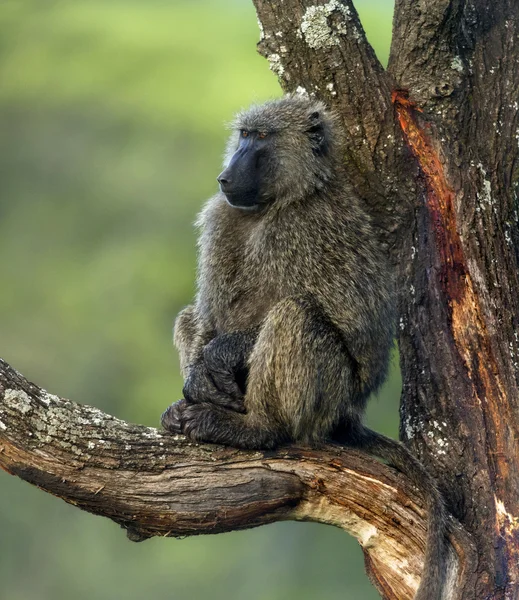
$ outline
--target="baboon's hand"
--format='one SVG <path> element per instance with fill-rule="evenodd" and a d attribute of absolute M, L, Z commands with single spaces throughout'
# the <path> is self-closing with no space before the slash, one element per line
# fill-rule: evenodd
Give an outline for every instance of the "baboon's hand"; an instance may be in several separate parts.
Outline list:
<path fill-rule="evenodd" d="M 217 336 L 203 348 L 203 360 L 206 367 L 209 371 L 217 388 L 224 393 L 236 398 L 243 398 L 246 389 L 247 367 L 247 361 L 253 346 L 247 333 L 239 332 Z"/>
<path fill-rule="evenodd" d="M 218 443 L 223 441 L 221 438 L 222 422 L 226 422 L 230 413 L 226 410 L 214 405 L 210 403 L 202 403 L 192 404 L 183 399 L 169 406 L 163 414 L 161 420 L 162 426 L 167 430 L 173 433 L 181 433 L 193 441 L 201 441 Z"/>
<path fill-rule="evenodd" d="M 203 359 L 193 365 L 184 385 L 183 392 L 184 397 L 188 402 L 193 403 L 209 402 L 226 408 L 240 412 L 245 412 L 243 398 L 243 394 L 235 381 L 233 371 L 221 368 L 211 369 Z"/>
<path fill-rule="evenodd" d="M 183 398 L 169 406 L 164 412 L 161 417 L 161 424 L 163 428 L 173 433 L 182 433 L 182 413 L 188 403 Z"/>

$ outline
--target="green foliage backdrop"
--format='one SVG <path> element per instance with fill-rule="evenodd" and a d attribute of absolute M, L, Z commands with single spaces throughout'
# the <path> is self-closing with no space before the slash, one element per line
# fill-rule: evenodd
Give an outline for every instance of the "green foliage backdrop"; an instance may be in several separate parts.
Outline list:
<path fill-rule="evenodd" d="M 97 406 L 124 419 L 155 426 L 164 407 L 181 395 L 177 358 L 171 346 L 171 325 L 176 312 L 193 297 L 195 269 L 195 234 L 192 224 L 203 201 L 215 191 L 226 132 L 224 125 L 238 108 L 281 94 L 275 77 L 254 50 L 259 32 L 250 0 L 1 0 L 0 17 L 0 355 L 51 392 Z M 132 545 L 115 524 L 83 513 L 0 472 L 0 599 L 5 600 L 139 600 L 143 598 L 254 600 L 372 599 L 377 597 L 363 574 L 361 553 L 355 542 L 338 530 L 318 525 L 287 523 L 246 532 L 183 540 L 154 540 Z M 358 5 L 366 29 L 383 61 L 388 55 L 392 6 L 391 0 L 359 0 Z M 385 433 L 396 434 L 399 381 L 396 366 L 391 380 L 371 409 L 370 422 Z"/>

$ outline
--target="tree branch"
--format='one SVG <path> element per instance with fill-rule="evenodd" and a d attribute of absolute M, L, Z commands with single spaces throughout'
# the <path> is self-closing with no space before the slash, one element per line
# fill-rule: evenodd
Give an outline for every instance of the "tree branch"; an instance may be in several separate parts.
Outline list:
<path fill-rule="evenodd" d="M 261 31 L 258 50 L 269 62 L 271 70 L 278 75 L 281 85 L 285 91 L 307 93 L 321 99 L 334 110 L 340 121 L 347 139 L 343 152 L 348 176 L 356 191 L 367 204 L 384 241 L 390 248 L 396 244 L 397 230 L 404 226 L 410 207 L 410 199 L 416 196 L 410 173 L 415 161 L 409 161 L 391 103 L 392 79 L 384 69 L 367 39 L 352 0 L 285 0 L 281 3 L 274 0 L 254 0 Z"/>
<path fill-rule="evenodd" d="M 28 381 L 0 359 L 0 468 L 86 511 L 112 519 L 127 530 L 130 539 L 140 540 L 153 536 L 183 536 L 243 529 L 281 520 L 307 520 L 336 525 L 355 536 L 363 548 L 371 578 L 386 598 L 411 599 L 418 586 L 425 546 L 426 517 L 422 501 L 402 475 L 369 457 L 337 446 L 328 446 L 319 451 L 294 446 L 274 452 L 245 452 L 230 448 L 190 443 L 182 436 L 172 436 L 152 428 L 129 424 L 89 406 L 82 406 L 48 393 Z M 451 524 L 451 578 L 453 584 L 466 577 L 471 563 L 471 544 L 466 534 L 457 524 Z"/>
<path fill-rule="evenodd" d="M 381 118 L 390 108 L 390 95 L 384 91 L 389 90 L 386 74 L 367 40 L 356 11 L 351 1 L 340 2 L 336 0 L 322 3 L 304 0 L 288 0 L 282 3 L 270 0 L 256 0 L 255 3 L 261 25 L 262 36 L 258 46 L 261 54 L 269 61 L 271 69 L 279 76 L 281 84 L 288 92 L 303 88 L 309 94 L 317 93 L 338 110 L 348 135 L 348 146 L 359 167 L 364 171 L 369 164 L 374 169 L 372 153 L 381 130 Z"/>

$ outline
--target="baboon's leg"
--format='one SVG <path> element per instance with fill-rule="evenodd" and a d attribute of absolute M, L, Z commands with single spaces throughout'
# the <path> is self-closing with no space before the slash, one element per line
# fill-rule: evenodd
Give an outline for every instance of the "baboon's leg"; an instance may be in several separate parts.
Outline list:
<path fill-rule="evenodd" d="M 204 345 L 208 340 L 204 342 L 203 335 L 200 335 L 200 325 L 195 306 L 190 304 L 180 312 L 175 320 L 173 337 L 175 345 L 179 353 L 181 370 L 184 379 L 188 377 L 189 368 L 196 360 L 201 353 Z"/>
<path fill-rule="evenodd" d="M 190 305 L 180 312 L 175 321 L 174 330 L 174 342 L 179 352 L 181 369 L 184 380 L 183 395 L 192 402 L 208 401 L 238 410 L 243 411 L 243 396 L 234 380 L 227 381 L 230 376 L 222 367 L 222 373 L 216 371 L 210 372 L 205 363 L 204 356 L 204 350 L 209 342 L 214 339 L 214 332 L 202 323 L 194 305 Z M 221 366 L 215 359 L 216 366 Z"/>
<path fill-rule="evenodd" d="M 207 402 L 240 412 L 245 412 L 244 401 L 244 396 L 248 369 L 247 360 L 253 348 L 260 327 L 254 329 L 218 335 L 202 348 L 197 359 L 185 371 L 186 375 L 183 390 L 184 399 L 193 404 Z"/>
<path fill-rule="evenodd" d="M 310 298 L 286 298 L 277 304 L 267 315 L 249 359 L 249 372 L 245 402 L 246 414 L 240 414 L 210 403 L 191 404 L 184 401 L 171 406 L 163 415 L 163 425 L 174 432 L 180 430 L 193 439 L 247 448 L 266 448 L 290 441 L 309 443 L 326 439 L 339 421 L 347 417 L 352 389 L 352 361 L 337 330 L 324 314 L 318 304 Z"/>

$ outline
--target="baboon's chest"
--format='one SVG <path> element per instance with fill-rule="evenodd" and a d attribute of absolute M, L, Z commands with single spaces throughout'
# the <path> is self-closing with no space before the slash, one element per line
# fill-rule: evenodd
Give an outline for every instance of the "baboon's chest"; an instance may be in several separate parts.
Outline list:
<path fill-rule="evenodd" d="M 220 332 L 244 329 L 260 323 L 270 309 L 278 300 L 278 294 L 271 278 L 257 265 L 251 264 L 250 260 L 246 259 L 236 265 L 235 270 L 229 271 L 220 275 L 217 286 L 217 296 L 213 302 L 213 311 L 217 321 L 217 327 Z"/>
<path fill-rule="evenodd" d="M 218 332 L 241 330 L 259 324 L 282 295 L 282 287 L 278 271 L 279 267 L 271 249 L 267 251 L 259 242 L 256 246 L 248 240 L 243 240 L 243 243 L 225 244 L 213 248 L 212 258 L 206 266 L 211 284 L 207 299 Z"/>

